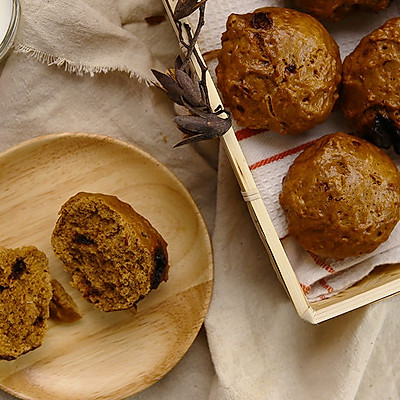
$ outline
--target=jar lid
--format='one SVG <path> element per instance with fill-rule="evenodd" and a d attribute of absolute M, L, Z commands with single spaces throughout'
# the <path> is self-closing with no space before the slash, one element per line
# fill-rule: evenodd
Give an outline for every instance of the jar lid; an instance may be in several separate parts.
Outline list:
<path fill-rule="evenodd" d="M 13 43 L 19 22 L 20 12 L 19 0 L 0 0 L 0 60 L 3 58 L 11 47 Z"/>

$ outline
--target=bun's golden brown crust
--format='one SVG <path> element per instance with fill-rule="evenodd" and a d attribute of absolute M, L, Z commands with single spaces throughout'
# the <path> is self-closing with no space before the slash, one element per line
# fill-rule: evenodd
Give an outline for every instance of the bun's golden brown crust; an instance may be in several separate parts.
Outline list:
<path fill-rule="evenodd" d="M 294 10 L 276 7 L 266 7 L 244 15 L 232 14 L 228 19 L 225 32 L 222 37 L 222 48 L 218 56 L 218 65 L 216 69 L 217 84 L 227 108 L 229 108 L 238 124 L 250 128 L 270 129 L 283 134 L 298 134 L 306 131 L 327 119 L 338 96 L 338 85 L 341 79 L 341 61 L 338 46 L 323 25 L 311 16 Z"/>
<path fill-rule="evenodd" d="M 50 314 L 50 318 L 56 321 L 66 323 L 71 323 L 76 321 L 82 318 L 78 310 L 77 305 L 73 299 L 66 291 L 59 281 L 52 279 L 51 282 L 53 292 L 51 301 L 49 305 Z"/>
<path fill-rule="evenodd" d="M 60 215 L 53 232 L 51 241 L 53 249 L 58 258 L 64 263 L 66 270 L 72 274 L 72 285 L 82 293 L 84 298 L 103 311 L 113 311 L 131 308 L 151 290 L 157 288 L 161 281 L 166 281 L 168 277 L 168 262 L 167 245 L 165 241 L 148 220 L 139 214 L 127 203 L 120 201 L 117 197 L 98 193 L 87 193 L 81 192 L 69 199 L 61 208 Z"/>
<path fill-rule="evenodd" d="M 336 21 L 358 10 L 362 10 L 376 12 L 386 9 L 390 3 L 390 0 L 295 0 L 295 5 L 305 12 L 309 13 L 317 18 Z"/>
<path fill-rule="evenodd" d="M 379 115 L 392 121 L 395 127 L 400 130 L 400 18 L 392 18 L 383 25 L 362 39 L 354 51 L 345 58 L 343 66 L 343 85 L 340 102 L 343 113 L 351 127 L 360 135 L 368 137 L 375 127 L 375 118 Z"/>
<path fill-rule="evenodd" d="M 48 260 L 45 254 L 33 246 L 13 249 L 0 248 L 0 359 L 12 360 L 42 345 L 47 331 L 47 320 L 49 316 L 49 303 L 52 296 L 52 292 L 48 267 Z"/>
<path fill-rule="evenodd" d="M 372 252 L 381 244 L 386 241 L 400 218 L 400 174 L 395 164 L 383 151 L 365 140 L 339 132 L 335 134 L 326 135 L 312 143 L 296 158 L 283 182 L 282 192 L 280 196 L 280 203 L 287 217 L 289 234 L 295 238 L 306 250 L 318 255 L 339 260 L 348 257 Z"/>

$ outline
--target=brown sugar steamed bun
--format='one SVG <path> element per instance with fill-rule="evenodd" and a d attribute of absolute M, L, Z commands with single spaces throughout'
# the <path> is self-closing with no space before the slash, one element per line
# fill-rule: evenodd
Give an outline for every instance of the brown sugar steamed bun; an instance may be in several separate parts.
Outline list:
<path fill-rule="evenodd" d="M 51 243 L 56 256 L 64 263 L 65 270 L 72 275 L 72 286 L 79 290 L 85 299 L 92 303 L 102 311 L 116 311 L 136 307 L 136 303 L 149 293 L 152 289 L 156 289 L 162 281 L 167 281 L 169 267 L 168 263 L 167 244 L 158 231 L 152 226 L 148 220 L 139 214 L 127 203 L 123 202 L 114 196 L 97 193 L 90 193 L 80 192 L 68 200 L 61 208 L 60 215 L 52 234 Z"/>
<path fill-rule="evenodd" d="M 388 148 L 393 144 L 396 151 L 400 153 L 400 17 L 391 19 L 368 35 L 363 38 L 353 52 L 346 57 L 343 64 L 343 85 L 340 102 L 343 113 L 348 123 L 358 135 L 367 139 L 381 147 Z"/>
<path fill-rule="evenodd" d="M 268 129 L 284 134 L 297 134 L 305 132 L 328 118 L 338 96 L 338 85 L 341 79 L 341 60 L 337 44 L 320 22 L 311 16 L 294 10 L 276 7 L 266 7 L 244 15 L 233 14 L 228 18 L 225 31 L 222 36 L 222 48 L 219 53 L 216 71 L 218 87 L 222 95 L 225 106 L 231 111 L 236 122 L 241 126 L 256 129 Z"/>
<path fill-rule="evenodd" d="M 295 160 L 283 181 L 283 185 L 279 200 L 287 218 L 289 234 L 298 241 L 303 248 L 317 255 L 338 260 L 352 256 L 357 256 L 374 251 L 379 245 L 386 241 L 400 218 L 400 174 L 395 164 L 381 149 L 360 138 L 340 132 L 327 135 L 311 143 Z"/>
<path fill-rule="evenodd" d="M 336 21 L 358 10 L 377 12 L 385 9 L 390 5 L 390 0 L 294 0 L 295 5 L 303 11 L 309 13 L 317 18 Z"/>

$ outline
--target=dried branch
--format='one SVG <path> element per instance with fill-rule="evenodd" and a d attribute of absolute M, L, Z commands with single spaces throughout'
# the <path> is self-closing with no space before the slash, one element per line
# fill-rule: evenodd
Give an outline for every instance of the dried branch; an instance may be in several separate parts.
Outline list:
<path fill-rule="evenodd" d="M 173 120 L 184 134 L 184 139 L 173 147 L 178 147 L 185 144 L 220 137 L 228 131 L 232 124 L 230 113 L 221 106 L 214 110 L 211 108 L 206 80 L 208 68 L 195 47 L 202 28 L 205 22 L 205 14 L 206 0 L 178 0 L 173 17 L 178 30 L 178 38 L 182 47 L 185 51 L 184 59 L 178 56 L 175 62 L 175 69 L 168 74 L 152 70 L 161 87 L 172 101 L 188 109 L 191 115 L 177 116 Z M 199 18 L 194 34 L 189 24 L 180 21 L 191 14 L 199 9 Z M 189 63 L 193 55 L 200 67 L 201 75 L 200 80 L 194 77 L 189 67 Z M 226 114 L 226 118 L 221 118 L 222 114 Z M 186 34 L 187 40 L 183 35 Z"/>
<path fill-rule="evenodd" d="M 177 4 L 175 8 L 173 18 L 175 22 L 177 22 L 182 19 L 189 16 L 190 15 L 199 7 L 207 1 L 208 0 L 200 0 L 202 1 L 194 0 L 182 0 L 177 2 Z"/>
<path fill-rule="evenodd" d="M 174 120 L 180 130 L 185 134 L 185 138 L 173 147 L 177 147 L 189 143 L 211 139 L 221 136 L 231 127 L 231 122 L 230 118 L 221 118 L 216 114 L 212 113 L 201 116 L 193 115 L 179 116 L 175 117 Z"/>

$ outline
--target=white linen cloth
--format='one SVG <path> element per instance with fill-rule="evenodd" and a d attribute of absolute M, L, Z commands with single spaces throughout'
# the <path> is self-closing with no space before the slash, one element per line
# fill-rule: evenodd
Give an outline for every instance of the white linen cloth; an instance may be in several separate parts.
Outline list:
<path fill-rule="evenodd" d="M 122 25 L 135 20 L 140 15 L 131 14 L 132 10 L 126 2 L 119 3 L 107 1 L 95 0 L 88 2 L 79 0 L 74 2 L 61 0 L 44 3 L 31 1 L 22 2 L 22 16 L 18 36 L 15 42 L 15 51 L 23 52 L 49 65 L 56 65 L 70 72 L 74 72 L 78 74 L 88 73 L 92 75 L 97 72 L 107 72 L 116 70 L 126 72 L 140 80 L 151 81 L 152 77 L 149 65 L 157 66 L 157 60 L 147 45 L 137 35 L 133 35 Z M 143 8 L 137 12 L 144 12 Z"/>
<path fill-rule="evenodd" d="M 388 299 L 315 326 L 308 324 L 299 318 L 277 279 L 249 215 L 230 167 L 223 152 L 219 155 L 218 178 L 214 165 L 215 141 L 176 149 L 171 147 L 182 138 L 172 121 L 174 113 L 172 103 L 158 90 L 147 86 L 134 77 L 146 79 L 145 72 L 160 63 L 167 67 L 171 66 L 178 51 L 174 34 L 167 21 L 151 27 L 142 21 L 144 17 L 164 13 L 159 0 L 84 1 L 70 2 L 59 0 L 22 0 L 22 20 L 16 44 L 21 53 L 13 53 L 0 64 L 0 151 L 34 136 L 63 131 L 83 131 L 107 134 L 130 142 L 151 153 L 172 169 L 190 190 L 201 210 L 212 235 L 215 264 L 214 292 L 205 323 L 206 339 L 203 330 L 181 362 L 163 380 L 132 398 L 144 400 L 190 399 L 203 400 L 310 400 L 318 399 L 331 400 L 400 399 L 400 310 L 400 297 Z M 126 61 L 125 43 L 132 39 L 141 51 L 146 46 L 148 56 L 141 59 L 135 67 L 134 61 Z M 44 14 L 49 10 L 65 10 L 50 14 L 47 18 L 61 21 L 51 23 L 51 33 L 45 28 L 49 22 Z M 111 33 L 113 37 L 104 41 L 113 45 L 102 48 L 101 41 Z M 0 392 L 0 400 L 12 400 L 13 396 Z M 84 43 L 90 44 L 90 60 L 86 54 Z M 113 52 L 113 57 L 104 57 L 104 50 Z M 252 2 L 242 2 L 240 12 Z M 37 57 L 42 51 L 52 57 Z M 225 0 L 223 10 L 231 4 Z M 24 53 L 28 47 L 37 50 Z M 94 19 L 87 25 L 88 15 Z M 217 205 L 215 193 L 218 182 Z M 82 76 L 67 71 L 81 72 Z M 210 5 L 219 0 L 209 0 Z M 88 29 L 73 29 L 84 26 Z"/>

